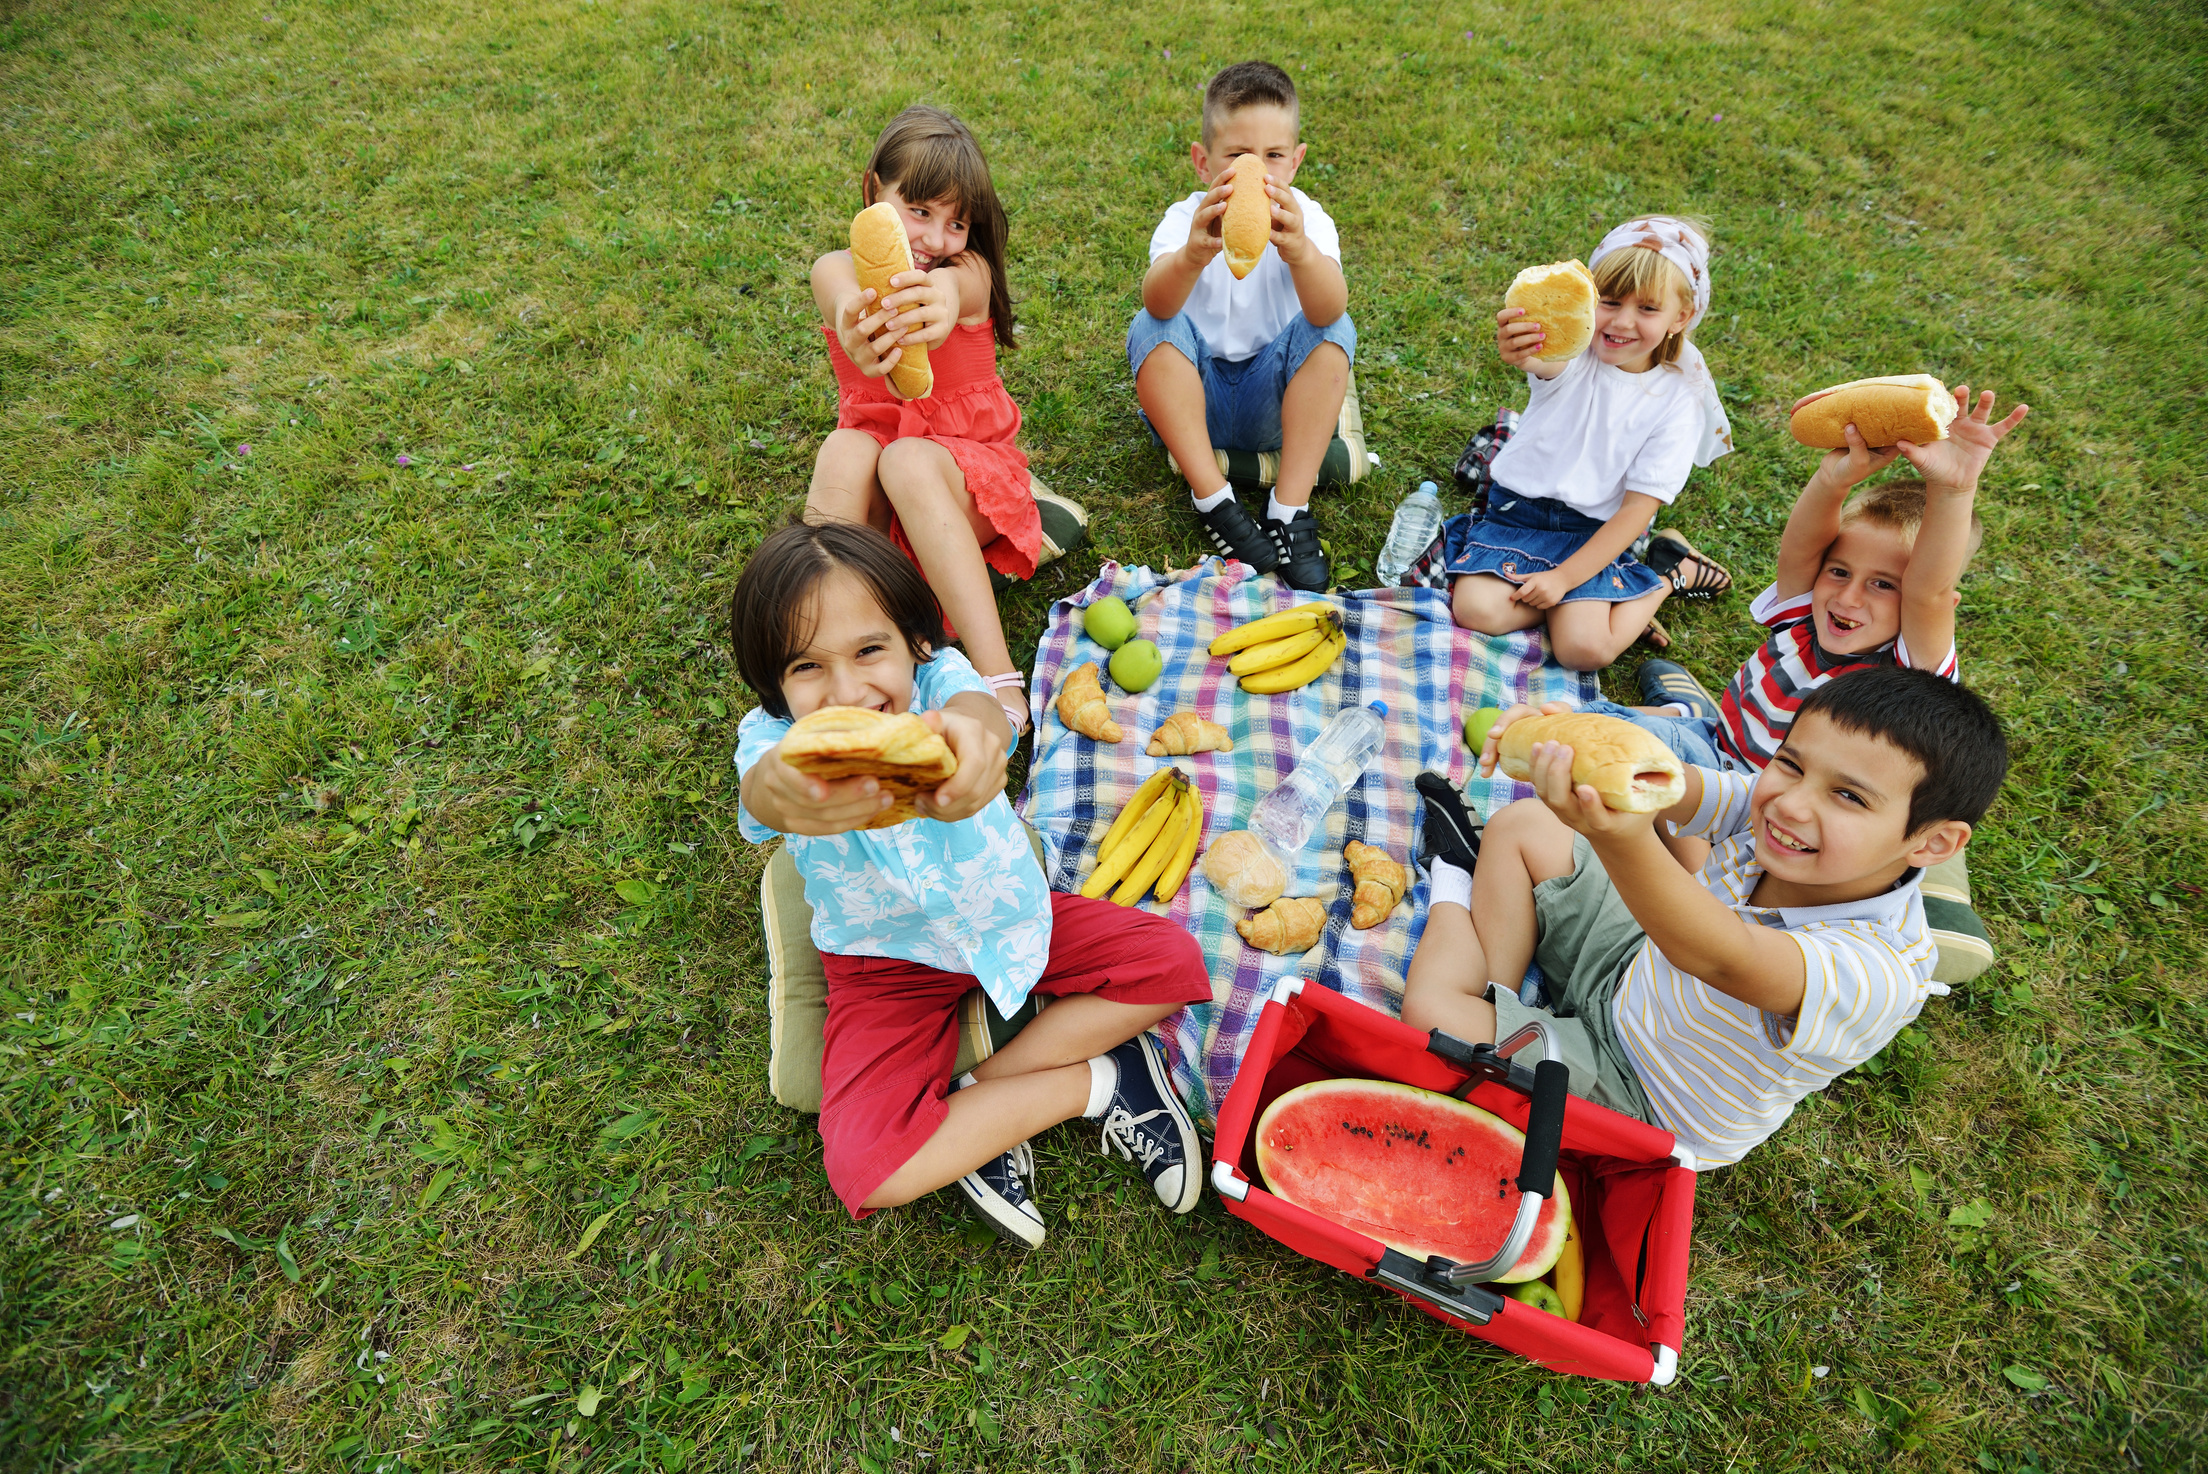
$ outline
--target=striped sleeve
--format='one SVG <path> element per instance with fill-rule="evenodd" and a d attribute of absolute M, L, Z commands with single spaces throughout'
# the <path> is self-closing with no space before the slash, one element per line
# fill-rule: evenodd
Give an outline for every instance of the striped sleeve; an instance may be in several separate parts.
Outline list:
<path fill-rule="evenodd" d="M 1839 1075 L 1877 1054 L 1920 1011 L 1925 994 L 1921 981 L 1929 972 L 1933 953 L 1928 935 L 1920 935 L 1912 946 L 1873 925 L 1837 922 L 1787 930 L 1804 954 L 1806 993 L 1783 1049 L 1787 1054 L 1830 1075 Z"/>
<path fill-rule="evenodd" d="M 1910 653 L 1904 637 L 1897 635 L 1894 645 L 1894 652 L 1897 663 L 1903 667 L 1927 669 L 1952 681 L 1960 681 L 1957 647 L 1951 642 L 1945 657 L 1935 666 L 1919 666 Z"/>
<path fill-rule="evenodd" d="M 1719 842 L 1745 831 L 1750 827 L 1750 803 L 1755 781 L 1755 774 L 1696 768 L 1702 779 L 1702 796 L 1697 812 L 1676 832 Z"/>

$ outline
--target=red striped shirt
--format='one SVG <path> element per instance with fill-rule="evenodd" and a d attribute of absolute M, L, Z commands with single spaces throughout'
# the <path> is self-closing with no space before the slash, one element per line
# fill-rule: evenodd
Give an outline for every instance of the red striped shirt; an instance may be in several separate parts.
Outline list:
<path fill-rule="evenodd" d="M 1782 599 L 1775 583 L 1761 592 L 1750 608 L 1752 616 L 1773 631 L 1760 648 L 1744 663 L 1722 697 L 1717 745 L 1736 761 L 1758 771 L 1767 764 L 1783 741 L 1803 700 L 1813 688 L 1851 670 L 1894 664 L 1918 668 L 1901 637 L 1870 652 L 1841 656 L 1824 651 L 1815 639 L 1809 593 Z M 1952 680 L 1959 679 L 1958 657 L 1953 645 L 1933 671 Z"/>

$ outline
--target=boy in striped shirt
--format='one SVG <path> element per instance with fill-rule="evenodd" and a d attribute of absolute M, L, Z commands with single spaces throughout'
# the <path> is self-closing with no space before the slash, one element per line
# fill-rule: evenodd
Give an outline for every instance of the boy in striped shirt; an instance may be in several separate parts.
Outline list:
<path fill-rule="evenodd" d="M 1589 786 L 1571 784 L 1571 748 L 1546 742 L 1533 748 L 1535 798 L 1508 805 L 1475 838 L 1462 811 L 1428 788 L 1431 886 L 1427 925 L 1409 970 L 1403 1020 L 1474 1042 L 1497 1040 L 1538 1019 L 1571 1071 L 1573 1093 L 1668 1129 L 1702 1168 L 1734 1163 L 1778 1128 L 1802 1098 L 1877 1053 L 1945 986 L 1930 981 L 1935 954 L 1918 885 L 1922 869 L 1959 854 L 2001 786 L 2008 748 L 1996 717 L 1976 694 L 1932 672 L 1885 665 L 1851 672 L 1811 691 L 1770 761 L 1755 775 L 1689 766 L 1683 800 L 1659 815 L 1612 812 Z M 1682 869 L 1657 833 L 1659 818 L 1713 846 L 1698 874 Z M 1516 983 L 1536 959 L 1550 985 L 1552 1009 L 1520 1004 Z M 1510 710 L 1496 728 L 1533 710 Z"/>

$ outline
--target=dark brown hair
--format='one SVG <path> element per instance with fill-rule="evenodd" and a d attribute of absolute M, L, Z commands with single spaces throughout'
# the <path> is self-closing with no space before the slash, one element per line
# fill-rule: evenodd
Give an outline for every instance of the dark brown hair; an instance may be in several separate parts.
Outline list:
<path fill-rule="evenodd" d="M 953 114 L 918 103 L 902 111 L 879 134 L 862 180 L 862 202 L 871 207 L 881 186 L 893 187 L 907 203 L 952 199 L 968 227 L 968 249 L 986 262 L 991 274 L 990 312 L 995 340 L 1004 349 L 1016 348 L 1014 312 L 1006 267 L 1006 216 L 993 186 L 988 166 L 971 132 Z"/>
<path fill-rule="evenodd" d="M 1954 681 L 1927 671 L 1892 664 L 1855 669 L 1811 690 L 1794 717 L 1794 730 L 1811 714 L 1821 714 L 1847 735 L 1886 741 L 1918 762 L 1922 773 L 1912 792 L 1905 833 L 1914 837 L 1936 823 L 1954 819 L 1976 826 L 1996 799 L 2004 780 L 2010 756 L 1999 720 L 1983 698 Z"/>
<path fill-rule="evenodd" d="M 861 580 L 904 638 L 915 661 L 923 664 L 947 643 L 940 604 L 919 573 L 884 533 L 864 524 L 836 521 L 809 522 L 795 520 L 764 538 L 739 577 L 730 601 L 729 634 L 738 672 L 771 716 L 788 719 L 789 709 L 781 687 L 783 673 L 810 641 L 815 624 L 815 590 L 829 574 L 841 569 Z"/>
<path fill-rule="evenodd" d="M 1300 109 L 1293 81 L 1283 69 L 1269 62 L 1253 60 L 1230 65 L 1217 73 L 1207 86 L 1202 113 L 1202 137 L 1206 147 L 1210 146 L 1219 122 L 1232 113 L 1250 106 L 1267 104 L 1282 107 L 1300 124 Z"/>

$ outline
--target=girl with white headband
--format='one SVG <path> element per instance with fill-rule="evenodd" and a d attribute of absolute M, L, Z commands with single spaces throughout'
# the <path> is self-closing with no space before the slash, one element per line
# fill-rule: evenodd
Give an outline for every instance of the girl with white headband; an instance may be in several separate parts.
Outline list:
<path fill-rule="evenodd" d="M 1613 229 L 1588 258 L 1597 289 L 1594 337 L 1586 350 L 1567 360 L 1543 360 L 1544 330 L 1516 307 L 1498 312 L 1498 346 L 1505 362 L 1529 374 L 1530 401 L 1515 432 L 1494 459 L 1487 510 L 1450 519 L 1444 532 L 1454 620 L 1460 626 L 1498 636 L 1546 623 L 1551 653 L 1568 669 L 1600 670 L 1642 635 L 1670 593 L 1707 598 L 1728 588 L 1731 578 L 1674 532 L 1658 533 L 1646 564 L 1627 551 L 1683 488 L 1690 472 L 1731 451 L 1730 428 L 1703 357 L 1687 336 L 1708 310 L 1708 240 L 1695 222 L 1647 215 Z"/>

